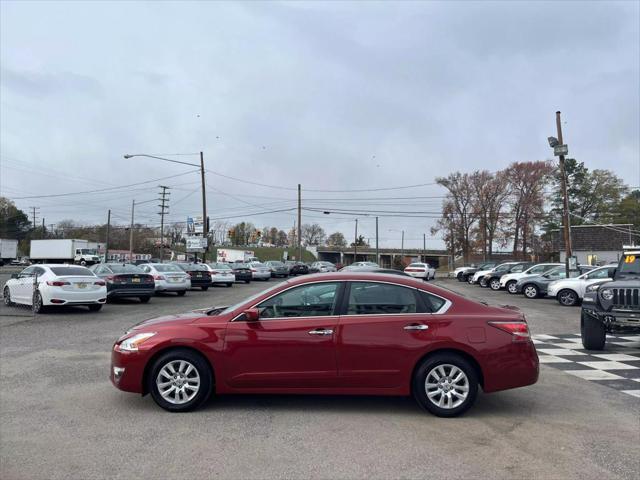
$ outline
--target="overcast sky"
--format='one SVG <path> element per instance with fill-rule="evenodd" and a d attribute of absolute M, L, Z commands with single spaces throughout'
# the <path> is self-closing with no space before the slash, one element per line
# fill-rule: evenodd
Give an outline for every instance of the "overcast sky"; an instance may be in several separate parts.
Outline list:
<path fill-rule="evenodd" d="M 131 200 L 144 201 L 155 198 L 158 184 L 172 185 L 170 222 L 201 212 L 198 175 L 189 167 L 143 158 L 123 160 L 124 153 L 170 154 L 204 151 L 207 169 L 226 175 L 282 188 L 262 187 L 208 173 L 208 208 L 211 218 L 244 215 L 228 221 L 251 220 L 258 226 L 292 227 L 295 211 L 248 217 L 244 214 L 294 208 L 298 182 L 303 186 L 303 202 L 306 207 L 439 212 L 443 190 L 433 185 L 376 192 L 313 192 L 308 190 L 360 190 L 433 183 L 435 177 L 457 170 L 500 169 L 512 162 L 551 158 L 546 136 L 555 135 L 555 110 L 563 111 L 563 132 L 571 155 L 593 168 L 611 168 L 631 186 L 640 186 L 639 2 L 379 2 L 375 3 L 59 2 L 1 1 L 0 193 L 11 198 L 91 190 L 186 174 L 116 192 L 15 200 L 19 207 L 37 206 L 48 224 L 67 218 L 92 224 L 105 222 L 108 207 L 113 209 L 115 222 L 127 223 Z M 400 247 L 400 230 L 406 229 L 406 247 L 418 247 L 434 219 L 380 218 L 381 245 Z M 353 238 L 353 216 L 304 212 L 302 222 L 319 221 L 329 234 L 338 229 Z M 155 202 L 139 205 L 137 221 L 157 223 Z M 366 237 L 374 236 L 374 219 L 362 215 L 359 228 Z M 385 197 L 425 197 L 429 198 L 375 201 Z M 199 157 L 181 156 L 175 159 L 196 163 Z M 429 238 L 428 247 L 441 247 L 438 238 Z"/>

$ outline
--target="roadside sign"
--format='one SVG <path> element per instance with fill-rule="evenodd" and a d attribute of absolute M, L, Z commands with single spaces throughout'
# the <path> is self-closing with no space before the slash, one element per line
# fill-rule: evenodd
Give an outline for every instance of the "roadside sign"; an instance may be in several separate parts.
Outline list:
<path fill-rule="evenodd" d="M 196 234 L 202 234 L 204 225 L 202 220 L 202 216 L 194 216 L 192 217 L 187 217 L 186 227 L 187 229 L 187 234 L 191 235 Z"/>
<path fill-rule="evenodd" d="M 192 253 L 200 253 L 204 252 L 207 246 L 207 238 L 199 236 L 187 236 L 186 239 L 186 251 Z"/>
<path fill-rule="evenodd" d="M 554 156 L 568 155 L 568 146 L 565 144 L 561 145 L 558 145 L 554 147 Z"/>

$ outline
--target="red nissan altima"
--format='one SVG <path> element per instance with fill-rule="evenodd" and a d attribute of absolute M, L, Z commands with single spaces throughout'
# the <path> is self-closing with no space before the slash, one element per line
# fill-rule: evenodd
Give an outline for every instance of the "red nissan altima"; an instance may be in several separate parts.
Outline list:
<path fill-rule="evenodd" d="M 151 319 L 136 325 L 113 345 L 111 380 L 120 390 L 151 395 L 158 405 L 169 411 L 190 411 L 205 402 L 212 394 L 265 393 L 292 394 L 413 395 L 420 405 L 435 415 L 449 417 L 461 414 L 474 403 L 480 385 L 486 393 L 534 384 L 538 377 L 538 358 L 523 314 L 510 308 L 484 305 L 433 285 L 398 275 L 346 272 L 307 276 L 286 281 L 232 306 Z"/>

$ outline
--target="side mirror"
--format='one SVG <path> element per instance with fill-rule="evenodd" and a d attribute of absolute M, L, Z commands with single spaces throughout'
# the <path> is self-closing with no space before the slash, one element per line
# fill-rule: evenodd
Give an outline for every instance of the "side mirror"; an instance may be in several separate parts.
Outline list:
<path fill-rule="evenodd" d="M 260 316 L 260 312 L 258 308 L 252 308 L 248 309 L 243 312 L 247 321 L 250 322 L 254 322 L 259 321 Z"/>
<path fill-rule="evenodd" d="M 19 274 L 17 273 L 13 273 L 12 275 L 11 273 L 11 278 L 13 279 L 17 279 L 19 278 Z"/>

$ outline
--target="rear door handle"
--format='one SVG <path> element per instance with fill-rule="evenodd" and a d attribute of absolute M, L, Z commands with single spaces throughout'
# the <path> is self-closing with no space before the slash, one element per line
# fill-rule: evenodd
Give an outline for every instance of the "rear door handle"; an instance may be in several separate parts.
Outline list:
<path fill-rule="evenodd" d="M 404 330 L 426 330 L 429 328 L 428 325 L 420 324 L 410 324 L 410 325 L 403 326 Z"/>
<path fill-rule="evenodd" d="M 332 335 L 334 330 L 330 329 L 318 328 L 320 329 L 315 329 L 308 332 L 308 334 L 313 335 Z"/>

